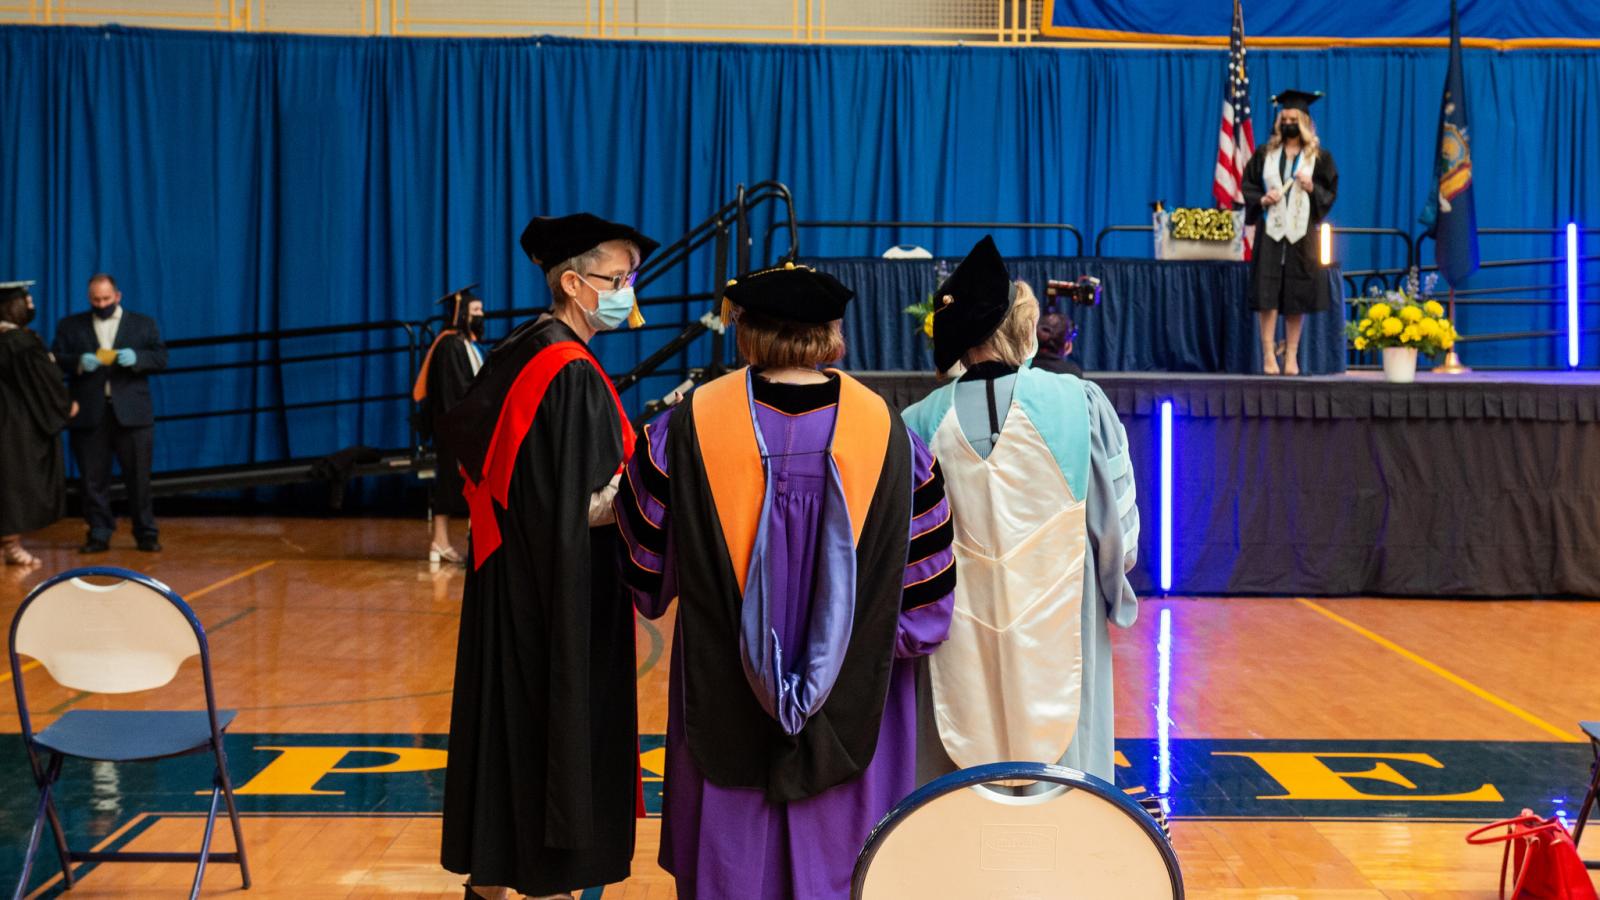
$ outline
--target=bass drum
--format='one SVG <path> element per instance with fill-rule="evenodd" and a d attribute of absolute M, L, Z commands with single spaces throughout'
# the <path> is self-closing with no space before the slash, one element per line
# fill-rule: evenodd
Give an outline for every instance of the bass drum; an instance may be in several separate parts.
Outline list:
<path fill-rule="evenodd" d="M 999 763 L 962 770 L 932 781 L 902 802 L 874 828 L 856 864 L 852 888 L 853 900 L 924 900 L 931 897 L 982 900 L 1105 900 L 1179 900 L 1185 895 L 1177 858 L 1161 826 L 1137 803 L 1101 779 L 1073 769 L 1032 763 Z M 1030 790 L 1015 790 L 1018 781 L 1035 783 Z"/>

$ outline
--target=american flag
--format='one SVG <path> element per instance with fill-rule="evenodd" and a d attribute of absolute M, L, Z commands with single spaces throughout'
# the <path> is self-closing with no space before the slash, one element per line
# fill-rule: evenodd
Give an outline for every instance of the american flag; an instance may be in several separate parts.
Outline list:
<path fill-rule="evenodd" d="M 1213 191 L 1219 207 L 1233 209 L 1241 207 L 1244 201 L 1240 185 L 1241 176 L 1255 149 L 1249 99 L 1249 80 L 1247 75 L 1241 0 L 1234 0 L 1229 59 L 1226 79 Z M 1252 234 L 1247 230 L 1244 236 L 1244 259 L 1251 259 Z"/>

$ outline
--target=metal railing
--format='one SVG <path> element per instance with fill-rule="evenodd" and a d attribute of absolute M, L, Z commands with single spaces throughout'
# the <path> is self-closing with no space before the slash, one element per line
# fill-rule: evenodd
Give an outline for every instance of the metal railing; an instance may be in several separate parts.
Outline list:
<path fill-rule="evenodd" d="M 286 365 L 350 359 L 399 353 L 407 353 L 408 369 L 415 372 L 420 358 L 420 339 L 424 332 L 424 323 L 398 320 L 385 320 L 376 322 L 240 333 L 194 338 L 175 339 L 164 342 L 168 351 L 238 345 L 254 348 L 262 344 L 271 344 L 272 350 L 266 354 L 252 353 L 251 358 L 210 363 L 169 367 L 152 375 L 162 378 L 183 374 L 194 374 L 241 369 L 280 368 Z M 405 337 L 402 345 L 287 356 L 278 353 L 278 345 L 286 340 L 398 331 Z M 340 399 L 161 414 L 154 418 L 160 422 L 259 414 L 388 400 L 402 395 L 365 395 Z"/>
<path fill-rule="evenodd" d="M 162 379 L 250 369 L 282 373 L 283 367 L 405 354 L 407 377 L 400 389 L 343 397 L 296 400 L 284 395 L 280 378 L 278 402 L 217 409 L 187 409 L 156 416 L 158 422 L 170 423 L 243 416 L 281 416 L 301 411 L 381 404 L 405 404 L 406 447 L 380 450 L 380 460 L 355 468 L 357 475 L 401 473 L 430 466 L 433 460 L 416 429 L 416 407 L 411 398 L 409 377 L 417 371 L 423 351 L 446 321 L 438 316 L 421 320 L 392 320 L 173 339 L 166 342 L 168 353 L 232 347 L 244 348 L 239 358 L 174 365 L 154 375 Z M 724 285 L 730 270 L 749 271 L 758 213 L 771 215 L 794 232 L 794 203 L 787 186 L 768 180 L 747 188 L 740 184 L 733 198 L 674 242 L 662 247 L 641 267 L 635 285 L 639 289 L 700 261 L 695 255 L 709 245 L 713 255 L 711 283 Z M 310 480 L 315 474 L 317 457 L 163 471 L 153 476 L 153 489 L 160 494 L 238 489 Z M 707 303 L 713 310 L 722 297 L 720 285 L 716 290 L 643 298 L 640 306 L 662 309 L 674 306 L 685 312 L 677 317 L 625 331 L 601 334 L 674 333 L 665 345 L 615 380 L 621 391 L 651 375 L 681 373 L 696 367 L 663 370 L 664 364 L 709 332 L 699 316 L 688 312 L 696 304 Z M 382 346 L 282 352 L 284 343 L 316 339 L 360 336 L 391 336 Z M 491 311 L 484 317 L 491 320 L 522 319 L 547 311 L 545 306 Z M 723 367 L 723 341 L 712 343 L 710 369 Z M 799 251 L 791 236 L 783 258 L 793 258 Z M 702 273 L 694 272 L 689 280 L 699 281 Z"/>
<path fill-rule="evenodd" d="M 286 367 L 314 363 L 330 363 L 405 354 L 407 372 L 416 371 L 427 329 L 424 322 L 388 320 L 373 322 L 260 331 L 168 340 L 164 343 L 169 355 L 181 358 L 188 351 L 238 347 L 241 358 L 212 362 L 171 365 L 150 375 L 161 383 L 188 376 L 252 369 L 276 373 L 274 389 L 281 399 L 275 403 L 234 407 L 187 409 L 155 415 L 156 423 L 171 424 L 250 416 L 285 415 L 305 411 L 410 401 L 410 393 L 364 393 L 348 397 L 290 400 L 284 391 L 282 373 Z M 158 496 L 285 485 L 314 479 L 320 456 L 165 470 L 152 475 L 152 492 Z M 410 471 L 426 461 L 417 452 L 418 443 L 413 424 L 406 417 L 410 435 L 405 447 L 377 451 L 375 461 L 354 468 L 358 475 L 384 474 Z M 383 347 L 343 347 L 331 352 L 284 353 L 283 344 L 308 340 L 373 336 L 386 341 Z M 112 485 L 113 497 L 124 495 L 122 483 Z M 279 423 L 286 438 L 290 430 L 286 423 Z M 75 482 L 68 492 L 78 491 Z"/>
<path fill-rule="evenodd" d="M 1344 269 L 1341 273 L 1348 289 L 1345 304 L 1358 304 L 1371 288 L 1383 290 L 1399 287 L 1413 268 L 1422 273 L 1438 271 L 1437 265 L 1421 265 L 1426 235 L 1413 235 L 1397 228 L 1334 225 L 1331 231 L 1337 236 L 1387 238 L 1397 241 L 1402 252 L 1400 263 L 1361 269 Z M 1565 300 L 1530 296 L 1539 292 L 1566 290 L 1566 282 L 1520 284 L 1504 287 L 1484 287 L 1451 292 L 1452 307 L 1561 307 Z M 1461 335 L 1458 343 L 1484 343 L 1555 338 L 1568 333 L 1562 329 L 1526 330 Z M 1539 256 L 1481 260 L 1480 269 L 1490 272 L 1564 264 L 1565 256 Z M 1103 256 L 1107 239 L 1119 234 L 1153 234 L 1154 224 L 1112 224 L 1096 231 L 1093 246 L 1094 256 Z M 1481 239 L 1505 236 L 1556 237 L 1566 232 L 1563 228 L 1485 227 L 1477 229 Z M 1351 350 L 1348 356 L 1351 368 L 1365 368 L 1375 364 L 1371 353 Z M 1600 281 L 1581 281 L 1579 287 L 1585 291 L 1600 287 Z M 1579 265 L 1600 261 L 1600 255 L 1579 256 Z M 1600 235 L 1600 228 L 1579 229 L 1582 235 Z M 1600 328 L 1578 328 L 1578 335 L 1592 335 Z M 1583 306 L 1593 307 L 1592 301 Z"/>
<path fill-rule="evenodd" d="M 752 270 L 753 217 L 762 207 L 778 205 L 776 220 L 768 231 L 770 253 L 770 237 L 776 227 L 788 227 L 791 238 L 783 254 L 775 258 L 764 254 L 763 259 L 773 264 L 798 257 L 796 219 L 792 194 L 784 184 L 770 180 L 750 186 L 738 185 L 735 197 L 672 244 L 659 249 L 641 268 L 634 288 L 641 290 L 678 267 L 686 266 L 694 253 L 710 244 L 713 250 L 712 272 L 708 281 L 716 286 L 711 292 L 696 292 L 641 299 L 639 305 L 646 308 L 674 306 L 687 310 L 690 304 L 710 300 L 709 313 L 718 309 L 729 276 Z M 725 342 L 719 338 L 712 341 L 709 367 L 682 366 L 676 369 L 662 369 L 666 362 L 712 331 L 700 317 L 686 314 L 675 320 L 651 322 L 639 328 L 603 334 L 635 334 L 653 331 L 677 331 L 674 337 L 627 372 L 613 379 L 619 392 L 626 391 L 645 378 L 659 374 L 687 374 L 691 369 L 719 371 L 724 367 Z M 529 307 L 486 313 L 486 319 L 525 318 L 548 311 L 546 307 Z M 428 323 L 429 327 L 443 320 L 435 319 Z"/>
<path fill-rule="evenodd" d="M 1402 272 L 1408 269 L 1416 260 L 1416 243 L 1412 236 L 1397 228 L 1334 225 L 1331 230 L 1336 235 L 1358 235 L 1392 237 L 1401 241 L 1406 249 L 1406 265 Z M 1154 234 L 1154 224 L 1117 224 L 1104 227 L 1096 233 L 1094 244 L 1094 256 L 1102 256 L 1104 241 L 1111 235 L 1121 233 L 1135 233 Z M 1346 277 L 1366 275 L 1366 270 L 1346 272 Z"/>
<path fill-rule="evenodd" d="M 1449 314 L 1455 320 L 1457 307 L 1523 307 L 1556 309 L 1565 305 L 1565 299 L 1525 296 L 1544 291 L 1565 291 L 1569 285 L 1562 282 L 1521 284 L 1453 290 L 1448 292 Z M 1465 333 L 1458 336 L 1457 344 L 1481 344 L 1550 339 L 1566 336 L 1567 330 L 1529 329 L 1517 331 Z M 1347 305 L 1362 302 L 1361 295 L 1375 282 L 1381 288 L 1397 287 L 1409 274 L 1409 268 L 1389 267 L 1349 273 L 1364 276 L 1360 292 L 1346 298 Z M 1567 263 L 1565 255 L 1480 260 L 1479 270 L 1492 272 L 1528 267 L 1554 266 Z M 1566 233 L 1566 228 L 1479 227 L 1479 239 L 1510 236 L 1558 238 Z M 1419 273 L 1432 273 L 1440 270 L 1437 264 L 1421 265 L 1423 246 L 1431 237 L 1421 233 L 1415 240 L 1412 259 Z M 1351 349 L 1348 354 L 1350 368 L 1376 368 L 1376 353 Z M 1600 254 L 1576 258 L 1579 266 L 1600 261 Z M 1600 333 L 1600 327 L 1579 328 L 1575 331 L 1580 337 Z M 1577 286 L 1580 290 L 1600 287 L 1600 282 L 1580 281 Z M 1600 235 L 1600 228 L 1577 229 L 1583 235 Z M 1505 367 L 1479 366 L 1485 370 Z M 1522 369 L 1537 367 L 1517 366 Z"/>
<path fill-rule="evenodd" d="M 164 0 L 17 0 L 0 4 L 0 21 L 77 25 L 116 23 L 172 28 L 374 36 L 499 37 L 540 34 L 620 40 L 692 40 L 789 43 L 1027 44 L 1039 39 L 1043 0 L 1001 0 L 977 4 L 964 0 L 887 0 L 849 4 L 816 0 L 753 0 L 740 4 L 697 5 L 693 3 L 648 7 L 608 0 L 525 0 L 519 4 L 486 0 L 333 0 L 316 4 L 286 0 L 214 0 L 207 2 Z"/>
<path fill-rule="evenodd" d="M 972 222 L 902 221 L 874 220 L 806 220 L 785 223 L 777 222 L 768 229 L 765 239 L 769 257 L 772 238 L 778 229 L 788 227 L 790 235 L 791 247 L 797 242 L 797 229 L 855 229 L 908 230 L 912 229 L 941 230 L 957 229 L 991 231 L 1003 230 L 1022 231 L 1058 231 L 1070 235 L 1075 243 L 1075 256 L 1083 256 L 1084 236 L 1075 225 L 1064 223 Z M 901 243 L 897 237 L 896 246 Z"/>
<path fill-rule="evenodd" d="M 1058 230 L 1073 236 L 1081 253 L 1081 232 L 1066 223 L 1018 223 L 797 220 L 792 193 L 781 183 L 769 181 L 737 189 L 734 197 L 685 234 L 653 255 L 641 269 L 636 285 L 641 289 L 691 265 L 708 248 L 713 260 L 690 273 L 685 283 L 711 283 L 715 289 L 642 298 L 641 306 L 662 311 L 677 309 L 679 315 L 656 318 L 640 329 L 613 333 L 660 332 L 671 336 L 615 381 L 619 390 L 626 391 L 652 376 L 715 375 L 727 367 L 726 341 L 710 316 L 718 309 L 728 275 L 751 270 L 759 214 L 774 217 L 765 227 L 762 266 L 800 256 L 799 231 L 806 228 L 881 228 Z M 407 374 L 414 372 L 443 319 L 436 317 L 418 321 L 397 320 L 240 333 L 168 341 L 169 352 L 232 346 L 247 348 L 244 358 L 170 366 L 160 377 L 256 369 L 280 371 L 285 367 L 405 354 Z M 157 476 L 157 490 L 217 490 L 300 479 L 315 468 L 312 460 L 289 460 L 167 472 Z M 401 391 L 388 390 L 345 397 L 290 400 L 210 410 L 196 409 L 161 414 L 157 421 L 174 422 L 237 416 L 285 415 L 292 412 L 374 404 L 404 403 L 413 414 L 407 380 Z M 1563 301 L 1526 295 L 1566 288 L 1565 284 L 1525 278 L 1527 283 L 1456 291 L 1453 300 L 1458 306 L 1557 307 Z M 409 415 L 406 448 L 383 451 L 385 458 L 358 471 L 364 474 L 406 471 L 432 464 Z M 386 337 L 381 346 L 284 352 L 285 343 L 359 335 Z M 1336 227 L 1336 233 L 1393 237 L 1401 243 L 1407 263 L 1420 262 L 1422 241 L 1393 228 Z M 1566 332 L 1533 329 L 1462 335 L 1462 344 L 1550 339 Z M 1484 260 L 1482 268 L 1490 270 L 1554 265 L 1566 261 L 1562 256 Z M 1410 265 L 1348 272 L 1368 283 L 1390 285 L 1405 277 Z M 1559 236 L 1564 228 L 1482 228 L 1481 236 Z M 707 362 L 667 367 L 671 361 L 710 336 Z M 542 306 L 487 312 L 489 320 L 524 318 L 546 311 Z M 1097 253 L 1110 233 L 1153 230 L 1146 226 L 1108 226 L 1095 234 Z M 787 230 L 788 242 L 774 252 L 771 242 L 779 230 Z M 1352 367 L 1364 367 L 1369 358 L 1351 351 Z M 1600 262 L 1600 254 L 1581 257 L 1583 263 Z M 1600 281 L 1582 282 L 1584 289 L 1600 288 Z M 1600 327 L 1586 327 L 1580 334 L 1600 334 Z M 1587 228 L 1581 234 L 1600 235 L 1600 228 Z M 1419 266 L 1422 272 L 1437 270 L 1435 265 Z"/>
<path fill-rule="evenodd" d="M 1094 245 L 1094 255 L 1098 257 L 1103 256 L 1103 245 L 1105 240 L 1109 235 L 1119 233 L 1143 233 L 1154 234 L 1154 224 L 1133 225 L 1127 224 L 1109 225 L 1099 230 L 1096 234 Z"/>

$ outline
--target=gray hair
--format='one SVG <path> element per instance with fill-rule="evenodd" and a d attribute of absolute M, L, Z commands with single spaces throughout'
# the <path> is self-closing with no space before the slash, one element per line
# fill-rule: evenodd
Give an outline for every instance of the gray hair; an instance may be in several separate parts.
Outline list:
<path fill-rule="evenodd" d="M 553 307 L 569 301 L 561 285 L 562 276 L 569 271 L 576 271 L 580 276 L 600 263 L 605 255 L 602 243 L 549 269 L 546 276 L 547 284 L 551 294 Z M 640 261 L 641 251 L 632 241 L 621 241 L 627 247 L 632 263 L 636 267 Z"/>

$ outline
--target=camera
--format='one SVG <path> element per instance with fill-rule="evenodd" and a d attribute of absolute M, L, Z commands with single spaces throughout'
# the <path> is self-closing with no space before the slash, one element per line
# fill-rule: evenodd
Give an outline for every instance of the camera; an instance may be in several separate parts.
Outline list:
<path fill-rule="evenodd" d="M 1101 299 L 1101 280 L 1092 276 L 1082 275 L 1076 281 L 1052 280 L 1047 281 L 1046 293 L 1047 297 L 1059 302 L 1063 298 L 1075 305 L 1090 307 L 1098 305 Z"/>

